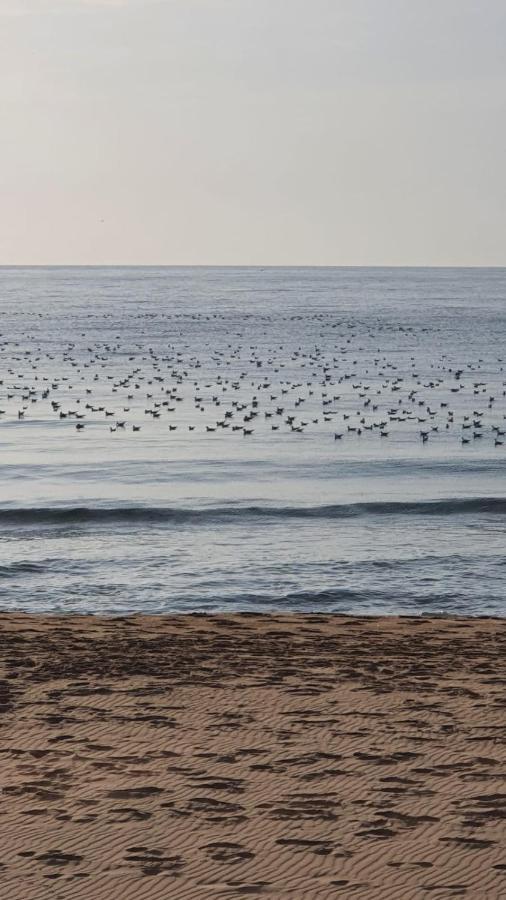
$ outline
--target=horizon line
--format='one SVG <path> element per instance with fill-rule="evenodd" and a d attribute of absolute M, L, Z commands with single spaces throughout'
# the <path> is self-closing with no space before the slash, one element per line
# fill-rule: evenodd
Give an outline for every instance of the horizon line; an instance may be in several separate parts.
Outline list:
<path fill-rule="evenodd" d="M 0 269 L 29 269 L 108 268 L 185 269 L 189 268 L 222 269 L 368 269 L 459 269 L 506 269 L 506 264 L 411 264 L 366 263 L 362 264 L 320 264 L 310 263 L 306 264 L 274 263 L 264 264 L 258 263 L 133 263 L 0 263 Z"/>

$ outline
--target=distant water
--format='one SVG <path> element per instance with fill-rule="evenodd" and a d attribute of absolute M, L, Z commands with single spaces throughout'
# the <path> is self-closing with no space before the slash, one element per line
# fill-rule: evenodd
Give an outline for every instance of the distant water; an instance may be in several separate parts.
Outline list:
<path fill-rule="evenodd" d="M 364 613 L 443 613 L 504 615 L 506 607 L 506 395 L 506 269 L 105 268 L 0 268 L 0 609 L 9 610 L 109 613 L 234 610 L 304 610 Z"/>

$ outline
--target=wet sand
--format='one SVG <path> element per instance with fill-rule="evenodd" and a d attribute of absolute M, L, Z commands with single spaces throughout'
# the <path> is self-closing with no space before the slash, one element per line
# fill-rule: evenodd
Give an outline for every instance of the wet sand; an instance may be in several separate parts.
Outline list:
<path fill-rule="evenodd" d="M 506 898 L 506 620 L 480 619 L 363 618 L 305 615 L 233 615 L 108 618 L 0 615 L 0 872 L 1 896 L 14 900 L 120 900 L 206 900 L 244 897 L 329 898 Z"/>

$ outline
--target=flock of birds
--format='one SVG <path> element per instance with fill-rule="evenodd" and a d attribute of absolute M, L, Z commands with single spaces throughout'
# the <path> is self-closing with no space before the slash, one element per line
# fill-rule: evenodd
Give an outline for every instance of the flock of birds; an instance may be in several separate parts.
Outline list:
<path fill-rule="evenodd" d="M 502 359 L 465 361 L 457 365 L 442 354 L 428 365 L 417 351 L 412 328 L 397 327 L 397 350 L 391 340 L 382 343 L 381 329 L 367 335 L 369 346 L 364 346 L 364 335 L 355 327 L 318 314 L 312 315 L 306 346 L 300 345 L 302 317 L 286 317 L 285 339 L 274 343 L 267 316 L 254 318 L 255 328 L 248 334 L 248 315 L 240 324 L 227 322 L 226 317 L 191 315 L 177 323 L 178 339 L 165 342 L 152 327 L 144 331 L 146 338 L 126 344 L 121 334 L 108 341 L 92 339 L 84 331 L 60 348 L 48 346 L 34 335 L 24 334 L 20 340 L 0 340 L 0 423 L 37 424 L 55 421 L 73 427 L 78 434 L 105 424 L 110 433 L 139 432 L 156 424 L 168 434 L 235 434 L 242 437 L 279 432 L 293 435 L 312 434 L 332 440 L 403 437 L 429 443 L 444 433 L 464 445 L 480 441 L 503 447 L 506 433 L 505 390 Z M 199 342 L 192 342 L 192 330 L 198 329 Z M 209 339 L 202 342 L 209 323 Z M 319 328 L 322 341 L 315 341 Z"/>

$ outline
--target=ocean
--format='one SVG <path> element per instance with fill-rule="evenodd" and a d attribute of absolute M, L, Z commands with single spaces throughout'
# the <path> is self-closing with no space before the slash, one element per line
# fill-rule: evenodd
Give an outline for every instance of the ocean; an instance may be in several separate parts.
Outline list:
<path fill-rule="evenodd" d="M 47 268 L 0 268 L 0 608 L 5 611 L 114 614 L 209 611 L 304 611 L 364 614 L 430 614 L 505 615 L 506 601 L 506 269 L 270 268 L 169 267 Z"/>

